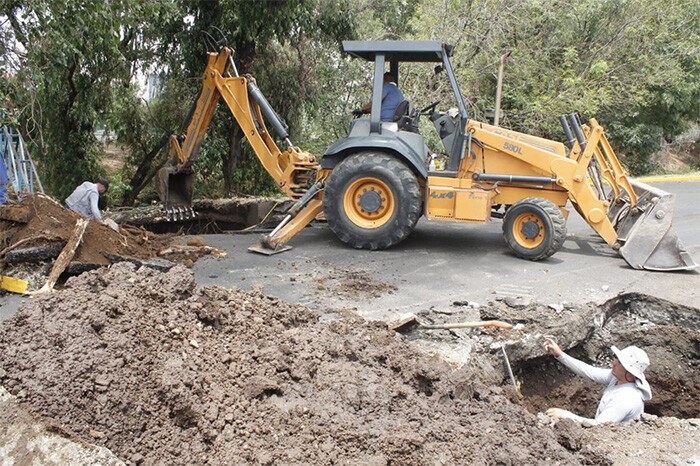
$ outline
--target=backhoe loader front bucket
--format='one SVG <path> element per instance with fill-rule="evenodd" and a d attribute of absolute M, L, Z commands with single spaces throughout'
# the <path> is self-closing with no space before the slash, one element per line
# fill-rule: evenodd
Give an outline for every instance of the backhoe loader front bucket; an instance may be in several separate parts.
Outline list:
<path fill-rule="evenodd" d="M 192 201 L 195 175 L 192 170 L 186 171 L 178 171 L 176 167 L 167 165 L 158 171 L 158 192 L 165 209 L 168 220 L 182 220 L 193 218 L 195 214 L 192 208 Z"/>
<path fill-rule="evenodd" d="M 635 180 L 628 179 L 635 192 L 638 202 L 632 206 L 629 202 L 617 201 L 612 204 L 608 212 L 609 217 L 615 226 L 618 233 L 619 252 L 632 268 L 659 271 L 688 270 L 699 267 L 684 248 L 672 226 L 673 212 L 675 195 Z"/>

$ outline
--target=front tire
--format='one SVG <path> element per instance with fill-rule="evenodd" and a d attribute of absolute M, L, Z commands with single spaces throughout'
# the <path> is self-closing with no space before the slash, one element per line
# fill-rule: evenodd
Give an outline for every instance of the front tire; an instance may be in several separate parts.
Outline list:
<path fill-rule="evenodd" d="M 515 203 L 507 210 L 503 222 L 503 236 L 508 246 L 518 257 L 534 261 L 541 260 L 551 256 L 561 248 L 566 237 L 566 224 L 561 210 L 553 203 L 546 199 L 535 197 L 529 197 Z"/>
<path fill-rule="evenodd" d="M 395 157 L 379 152 L 361 152 L 345 159 L 334 169 L 328 178 L 323 196 L 323 210 L 331 230 L 344 242 L 355 248 L 369 249 L 374 250 L 387 248 L 399 243 L 412 232 L 421 214 L 421 190 L 415 175 L 405 164 Z"/>

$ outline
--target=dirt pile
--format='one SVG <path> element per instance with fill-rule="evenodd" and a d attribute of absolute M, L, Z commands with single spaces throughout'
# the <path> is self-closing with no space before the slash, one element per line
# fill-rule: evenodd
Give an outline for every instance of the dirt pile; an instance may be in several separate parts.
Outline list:
<path fill-rule="evenodd" d="M 481 386 L 467 369 L 456 371 L 440 360 L 418 355 L 403 336 L 348 314 L 335 320 L 321 323 L 316 312 L 257 293 L 196 286 L 192 274 L 181 265 L 163 273 L 122 263 L 69 279 L 64 290 L 33 299 L 0 327 L 0 383 L 35 413 L 52 420 L 80 438 L 107 447 L 132 464 L 220 464 L 232 461 L 266 464 L 319 464 L 351 462 L 359 464 L 452 464 L 464 462 L 513 464 L 580 463 L 587 458 L 561 445 L 551 428 L 537 428 L 535 416 L 509 401 L 501 388 Z"/>
<path fill-rule="evenodd" d="M 25 197 L 21 203 L 3 207 L 3 218 L 13 217 L 21 221 L 0 220 L 0 229 L 2 236 L 0 244 L 5 254 L 18 246 L 27 247 L 66 242 L 75 228 L 76 221 L 82 218 L 80 214 L 63 207 L 47 196 L 39 195 L 32 195 Z M 100 222 L 92 221 L 88 226 L 74 258 L 78 262 L 104 265 L 108 265 L 110 261 L 107 256 L 111 254 L 145 259 L 156 257 L 159 251 L 168 246 L 172 241 L 173 235 L 157 235 L 133 228 L 123 228 L 118 233 Z"/>
<path fill-rule="evenodd" d="M 82 218 L 78 213 L 63 207 L 50 197 L 39 194 L 24 197 L 23 202 L 4 206 L 0 212 L 0 257 L 5 267 L 18 274 L 17 278 L 27 278 L 31 269 L 42 275 L 47 272 L 40 262 L 53 259 L 58 256 L 73 232 L 77 220 Z M 68 270 L 77 273 L 125 259 L 147 261 L 156 258 L 162 258 L 172 261 L 194 261 L 203 255 L 221 253 L 203 244 L 184 244 L 183 238 L 174 234 L 154 234 L 141 227 L 121 224 L 118 232 L 97 221 L 90 221 Z M 166 268 L 173 265 L 161 262 L 160 266 Z M 26 263 L 39 264 L 27 268 Z"/>

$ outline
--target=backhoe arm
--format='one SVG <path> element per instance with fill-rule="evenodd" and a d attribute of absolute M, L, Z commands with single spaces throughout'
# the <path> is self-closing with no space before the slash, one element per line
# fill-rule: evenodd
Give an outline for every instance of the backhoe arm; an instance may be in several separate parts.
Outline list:
<path fill-rule="evenodd" d="M 207 66 L 202 77 L 202 89 L 185 123 L 187 130 L 185 137 L 172 136 L 169 160 L 159 174 L 159 193 L 169 218 L 182 219 L 194 216 L 192 201 L 194 182 L 194 172 L 192 167 L 196 159 L 220 97 L 223 98 L 262 165 L 286 195 L 296 200 L 300 199 L 316 180 L 319 166 L 314 155 L 293 146 L 281 121 L 267 101 L 251 76 L 230 76 L 228 71 L 232 64 L 233 50 L 224 46 L 218 53 L 209 52 Z M 287 143 L 287 148 L 283 153 L 271 137 L 264 122 L 263 117 L 271 124 L 279 137 Z"/>

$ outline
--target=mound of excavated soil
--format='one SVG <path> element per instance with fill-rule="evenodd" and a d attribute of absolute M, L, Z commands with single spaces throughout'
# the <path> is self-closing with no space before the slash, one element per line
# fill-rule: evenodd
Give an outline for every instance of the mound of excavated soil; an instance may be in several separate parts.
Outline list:
<path fill-rule="evenodd" d="M 509 401 L 499 388 L 481 386 L 467 369 L 455 371 L 442 361 L 415 353 L 404 336 L 348 315 L 323 323 L 314 311 L 257 293 L 211 287 L 197 288 L 192 274 L 181 265 L 163 273 L 122 263 L 69 279 L 64 290 L 35 298 L 0 326 L 0 382 L 35 414 L 41 415 L 87 441 L 108 447 L 127 462 L 152 464 L 300 463 L 409 464 L 522 464 L 581 463 L 585 458 L 561 445 L 552 429 L 537 427 L 535 416 Z"/>
<path fill-rule="evenodd" d="M 3 206 L 9 212 L 3 215 L 27 220 L 22 222 L 13 222 L 6 220 L 0 220 L 1 242 L 2 249 L 11 248 L 19 243 L 23 247 L 35 246 L 53 242 L 64 242 L 68 240 L 75 227 L 77 221 L 81 215 L 60 205 L 50 198 L 42 195 L 29 195 L 19 204 Z M 109 254 L 144 259 L 155 257 L 159 251 L 168 246 L 172 241 L 173 235 L 158 235 L 134 228 L 122 228 L 119 233 L 98 221 L 90 221 L 75 256 L 74 261 L 91 264 L 107 265 L 111 262 L 107 259 Z"/>
<path fill-rule="evenodd" d="M 41 287 L 51 267 L 47 262 L 57 257 L 73 233 L 78 219 L 82 218 L 79 214 L 58 204 L 54 199 L 42 194 L 28 196 L 20 203 L 3 206 L 0 212 L 0 266 L 5 274 L 28 281 L 30 290 Z M 198 258 L 210 254 L 220 256 L 226 253 L 207 246 L 202 237 L 192 237 L 186 241 L 180 234 L 157 234 L 126 223 L 121 223 L 117 231 L 97 221 L 90 221 L 66 272 L 74 275 L 85 271 L 125 260 L 166 270 L 176 262 L 181 262 L 191 267 Z"/>

